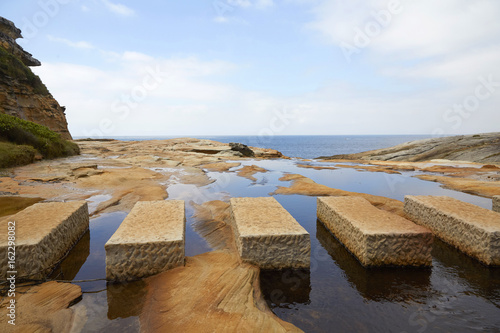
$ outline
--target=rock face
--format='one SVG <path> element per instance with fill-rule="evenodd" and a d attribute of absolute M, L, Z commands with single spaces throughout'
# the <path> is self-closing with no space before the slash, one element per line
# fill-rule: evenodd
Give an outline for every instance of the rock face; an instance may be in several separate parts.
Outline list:
<path fill-rule="evenodd" d="M 500 265 L 500 214 L 453 198 L 441 196 L 405 196 L 405 212 L 414 222 L 427 227 L 433 231 L 433 233 L 446 242 L 487 265 Z"/>
<path fill-rule="evenodd" d="M 60 202 L 38 203 L 29 207 L 13 216 L 0 221 L 1 228 L 0 233 L 0 278 L 5 279 L 8 271 L 12 270 L 8 263 L 8 226 L 14 226 L 11 222 L 15 222 L 15 244 L 16 248 L 15 267 L 19 279 L 42 279 L 52 270 L 54 265 L 63 257 L 88 229 L 89 225 L 89 217 L 87 203 L 83 201 L 76 201 L 72 202 Z"/>
<path fill-rule="evenodd" d="M 105 245 L 106 255 L 106 274 L 108 280 L 123 281 L 129 281 L 150 276 L 167 270 L 171 268 L 184 265 L 185 254 L 184 250 L 185 238 L 185 214 L 184 201 L 180 200 L 138 202 L 115 233 Z"/>
<path fill-rule="evenodd" d="M 500 132 L 493 133 L 426 139 L 404 143 L 393 147 L 354 154 L 342 155 L 336 155 L 328 157 L 319 157 L 323 159 L 373 160 L 418 162 L 439 159 L 443 159 L 459 161 L 468 161 L 482 163 L 500 163 Z"/>
<path fill-rule="evenodd" d="M 500 213 L 500 196 L 495 196 L 493 199 L 493 210 Z"/>
<path fill-rule="evenodd" d="M 8 114 L 46 126 L 50 129 L 60 134 L 65 139 L 72 139 L 68 130 L 65 112 L 65 108 L 60 106 L 47 89 L 38 76 L 33 73 L 28 66 L 40 66 L 41 63 L 16 43 L 16 39 L 21 38 L 21 31 L 10 21 L 0 16 L 0 113 Z"/>
<path fill-rule="evenodd" d="M 248 157 L 254 157 L 255 155 L 255 153 L 246 145 L 239 143 L 229 143 L 229 145 L 231 148 L 231 150 L 240 152 L 243 156 Z"/>
<path fill-rule="evenodd" d="M 433 234 L 426 228 L 417 225 L 400 216 L 375 208 L 366 199 L 359 197 L 318 197 L 317 214 L 320 221 L 356 256 L 363 266 L 432 266 L 432 253 Z"/>
<path fill-rule="evenodd" d="M 303 268 L 309 268 L 310 262 L 310 235 L 273 197 L 265 198 L 231 198 L 231 213 L 234 235 L 239 254 L 242 260 L 264 269 Z"/>

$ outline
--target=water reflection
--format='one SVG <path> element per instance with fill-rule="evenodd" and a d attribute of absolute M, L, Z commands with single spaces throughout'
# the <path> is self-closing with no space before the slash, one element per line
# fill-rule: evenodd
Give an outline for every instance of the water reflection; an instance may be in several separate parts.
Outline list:
<path fill-rule="evenodd" d="M 482 264 L 478 261 L 466 255 L 462 252 L 438 239 L 435 239 L 432 252 L 433 258 L 451 274 L 455 275 L 465 284 L 470 288 L 469 294 L 481 296 L 489 300 L 500 308 L 500 267 L 488 267 Z"/>
<path fill-rule="evenodd" d="M 0 217 L 11 215 L 16 213 L 34 204 L 45 199 L 42 198 L 29 198 L 25 197 L 7 196 L 0 196 Z"/>
<path fill-rule="evenodd" d="M 272 308 L 278 307 L 283 308 L 290 308 L 291 304 L 310 304 L 311 280 L 311 275 L 309 270 L 297 270 L 287 269 L 285 270 L 277 270 L 273 271 L 265 270 L 261 271 L 260 276 L 260 282 L 261 290 L 269 306 Z"/>
<path fill-rule="evenodd" d="M 355 257 L 325 228 L 321 222 L 317 221 L 317 229 L 316 236 L 320 243 L 327 251 L 337 266 L 342 269 L 348 281 L 366 300 L 400 302 L 416 301 L 423 299 L 428 295 L 430 288 L 430 284 L 431 268 L 401 268 L 395 267 L 367 268 L 363 267 Z"/>
<path fill-rule="evenodd" d="M 84 235 L 73 248 L 68 255 L 55 269 L 50 276 L 51 279 L 64 280 L 74 280 L 76 276 L 86 261 L 90 253 L 90 231 L 87 231 Z"/>
<path fill-rule="evenodd" d="M 108 319 L 113 320 L 119 318 L 138 317 L 142 310 L 145 301 L 145 297 L 147 293 L 146 284 L 143 280 L 127 283 L 107 283 L 107 298 L 108 310 L 107 315 Z"/>

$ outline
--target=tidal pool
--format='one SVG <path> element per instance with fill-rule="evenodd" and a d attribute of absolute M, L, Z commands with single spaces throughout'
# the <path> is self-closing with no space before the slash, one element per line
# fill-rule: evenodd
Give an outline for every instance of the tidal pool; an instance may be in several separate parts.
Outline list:
<path fill-rule="evenodd" d="M 43 200 L 42 198 L 30 198 L 24 197 L 8 196 L 0 197 L 0 217 L 16 214 L 18 212 L 34 204 Z"/>
<path fill-rule="evenodd" d="M 381 269 L 365 269 L 316 219 L 316 197 L 296 195 L 276 195 L 275 197 L 311 235 L 311 266 L 309 270 L 265 271 L 261 273 L 261 287 L 265 298 L 271 309 L 281 318 L 308 332 L 474 332 L 500 332 L 500 269 L 486 267 L 437 239 L 433 251 L 433 267 L 422 269 L 385 268 Z M 313 179 L 317 183 L 344 190 L 373 194 L 403 200 L 405 195 L 446 195 L 490 209 L 492 200 L 459 192 L 444 189 L 437 183 L 423 181 L 412 177 L 417 172 L 404 172 L 400 175 L 357 171 L 352 169 L 320 170 L 299 168 L 295 160 L 272 160 L 268 161 L 244 161 L 243 165 L 257 165 L 270 171 L 256 174 L 256 182 L 237 176 L 235 172 L 226 173 L 208 172 L 216 182 L 200 188 L 190 185 L 175 184 L 168 187 L 169 199 L 186 199 L 186 256 L 192 256 L 212 250 L 203 238 L 194 231 L 191 201 L 198 203 L 235 197 L 249 197 L 268 196 L 279 186 L 289 186 L 291 182 L 283 182 L 278 179 L 286 173 L 297 173 Z M 110 284 L 105 282 L 105 260 L 104 245 L 127 215 L 119 212 L 102 215 L 91 220 L 90 229 L 53 274 L 53 278 L 74 281 L 99 279 L 91 282 L 74 282 L 81 286 L 84 293 L 82 300 L 74 308 L 83 320 L 79 327 L 83 332 L 108 331 L 134 332 L 140 329 L 138 318 L 145 292 L 144 281 L 125 284 Z"/>

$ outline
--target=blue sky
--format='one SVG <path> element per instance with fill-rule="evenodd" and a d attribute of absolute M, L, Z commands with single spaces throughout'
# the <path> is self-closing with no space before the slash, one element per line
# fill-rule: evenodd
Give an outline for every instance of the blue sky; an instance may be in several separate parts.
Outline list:
<path fill-rule="evenodd" d="M 24 38 L 17 41 L 43 63 L 33 70 L 40 76 L 56 99 L 65 106 L 70 129 L 74 136 L 173 135 L 425 134 L 461 134 L 498 131 L 500 122 L 500 3 L 495 0 L 419 0 L 225 0 L 203 1 L 48 0 L 20 1 L 1 2 L 0 15 L 12 20 L 23 32 Z"/>

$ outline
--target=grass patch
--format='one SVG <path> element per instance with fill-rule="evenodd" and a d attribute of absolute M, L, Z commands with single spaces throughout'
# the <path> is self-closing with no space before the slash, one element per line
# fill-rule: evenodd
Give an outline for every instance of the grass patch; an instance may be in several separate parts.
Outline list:
<path fill-rule="evenodd" d="M 25 165 L 33 162 L 37 151 L 33 147 L 26 145 L 18 145 L 6 142 L 0 142 L 0 168 L 3 168 L 15 166 Z"/>
<path fill-rule="evenodd" d="M 41 125 L 12 116 L 4 114 L 0 114 L 0 140 L 3 146 L 0 160 L 2 164 L 0 167 L 4 167 L 32 163 L 37 150 L 44 158 L 53 158 L 77 155 L 80 151 L 77 144 L 61 138 L 60 134 L 56 133 Z"/>
<path fill-rule="evenodd" d="M 0 73 L 11 78 L 22 81 L 33 88 L 35 93 L 43 95 L 48 95 L 50 94 L 48 90 L 39 77 L 32 72 L 30 68 L 23 63 L 20 59 L 4 48 L 0 46 Z"/>

